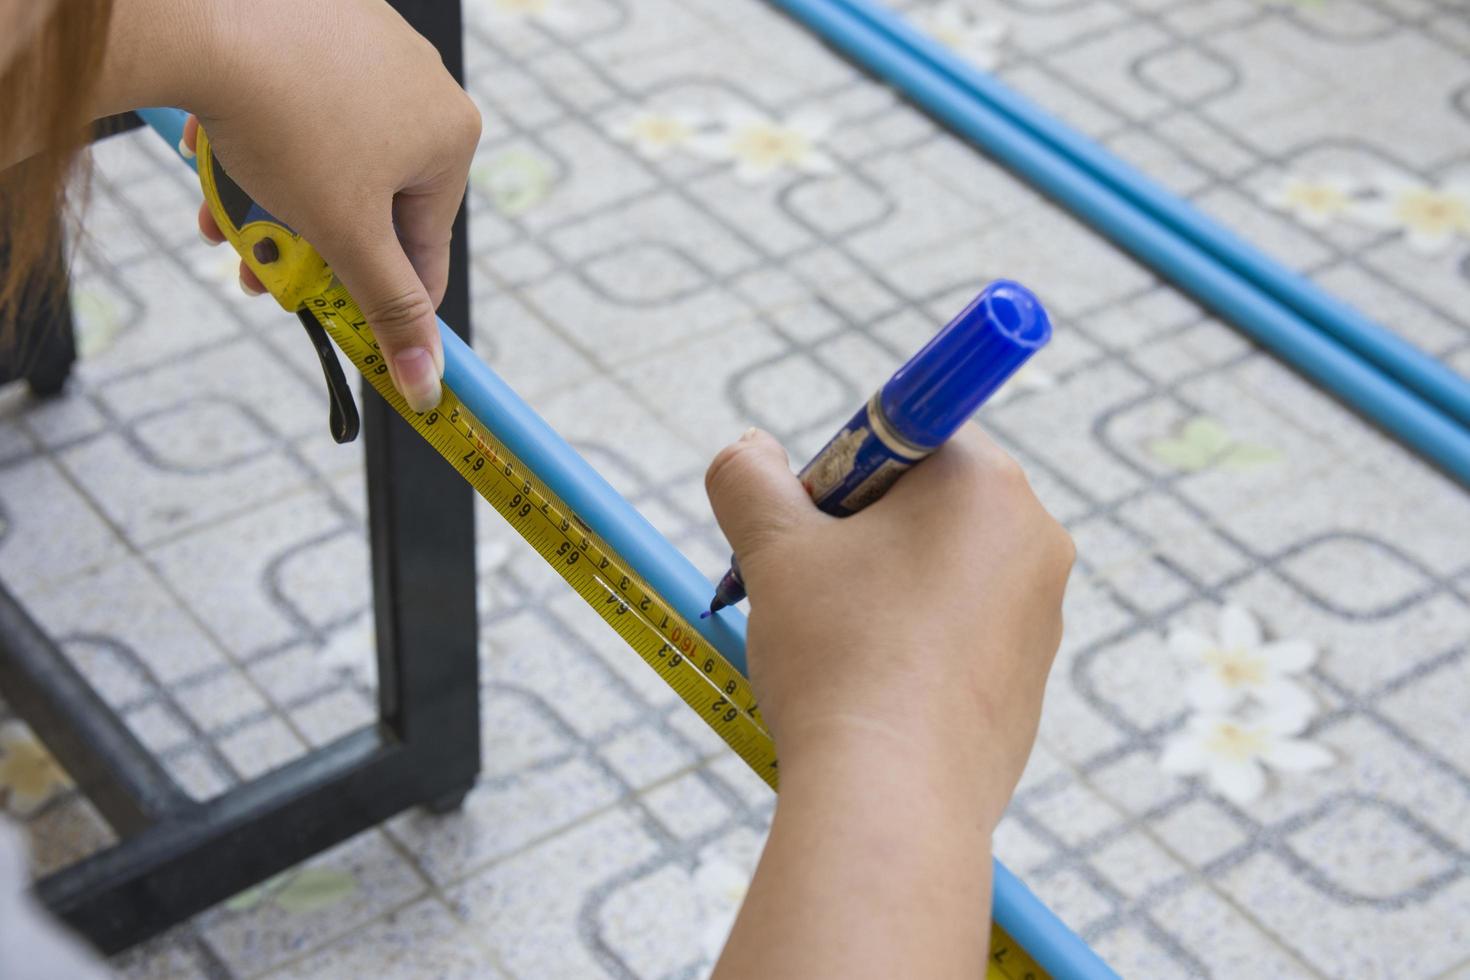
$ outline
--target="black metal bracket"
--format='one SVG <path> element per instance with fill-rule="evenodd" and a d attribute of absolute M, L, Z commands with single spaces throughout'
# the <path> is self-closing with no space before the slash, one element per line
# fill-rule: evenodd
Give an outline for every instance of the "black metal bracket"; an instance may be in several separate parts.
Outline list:
<path fill-rule="evenodd" d="M 354 440 L 360 431 L 360 418 L 349 386 L 338 358 L 324 327 L 309 311 L 302 309 L 296 313 L 321 364 L 329 398 L 329 427 L 334 440 L 337 444 L 345 444 Z"/>
<path fill-rule="evenodd" d="M 473 499 L 471 487 L 367 386 L 363 409 L 379 679 L 379 721 L 207 802 L 191 801 L 175 784 L 11 596 L 0 587 L 0 688 L 120 835 L 120 842 L 38 882 L 36 890 L 47 906 L 105 953 L 123 950 L 411 806 L 424 805 L 437 812 L 456 807 L 478 777 L 480 754 Z M 448 69 L 463 80 L 461 8 L 458 0 L 396 0 L 397 10 L 438 48 Z M 453 229 L 451 274 L 441 314 L 468 339 L 469 310 L 467 221 L 463 212 Z M 69 310 L 52 306 L 34 314 L 48 330 L 71 337 Z M 131 129 L 129 120 L 115 120 L 103 132 Z"/>

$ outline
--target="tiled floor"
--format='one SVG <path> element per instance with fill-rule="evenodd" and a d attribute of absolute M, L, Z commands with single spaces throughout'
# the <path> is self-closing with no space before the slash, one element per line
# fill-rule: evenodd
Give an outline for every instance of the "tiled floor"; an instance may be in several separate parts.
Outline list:
<path fill-rule="evenodd" d="M 475 0 L 469 21 L 469 82 L 488 120 L 472 188 L 476 347 L 701 567 L 716 575 L 726 555 L 700 489 L 704 461 L 750 423 L 775 431 L 798 457 L 811 452 L 884 375 L 989 278 L 1011 275 L 1036 287 L 1058 319 L 1057 341 L 981 419 L 1022 461 L 1081 547 L 1062 646 L 1033 763 L 997 839 L 998 854 L 1126 976 L 1451 977 L 1470 969 L 1470 498 L 1010 176 L 956 141 L 758 0 Z M 292 318 L 233 289 L 230 260 L 194 240 L 190 176 L 146 133 L 102 146 L 76 287 L 86 357 L 66 398 L 40 405 L 16 390 L 0 392 L 0 573 L 190 793 L 212 795 L 361 724 L 373 711 L 359 451 L 329 442 L 319 374 Z M 486 510 L 481 521 L 485 774 L 458 815 L 404 814 L 116 962 L 126 976 L 690 977 L 708 967 L 758 851 L 771 797 Z M 937 3 L 905 6 L 1022 91 L 1401 333 L 1470 373 L 1470 220 L 1441 236 L 1431 222 L 1381 223 L 1399 177 L 1470 205 L 1470 29 L 1456 0 L 982 0 L 979 27 Z M 1274 771 L 1260 796 L 1230 796 L 1217 776 L 1165 772 L 1159 757 L 1191 732 L 1182 629 L 1220 638 L 1225 605 L 1243 607 L 1273 641 L 1306 641 L 1318 657 L 1272 690 L 1307 689 L 1313 718 L 1298 738 L 1331 754 L 1325 768 Z M 42 871 L 99 847 L 111 834 L 82 799 L 63 791 L 27 816 Z M 799 136 L 784 164 L 765 174 L 717 138 L 734 112 L 760 112 Z M 646 112 L 692 122 L 698 133 L 660 143 L 627 123 Z M 1292 196 L 1293 181 L 1347 192 Z"/>

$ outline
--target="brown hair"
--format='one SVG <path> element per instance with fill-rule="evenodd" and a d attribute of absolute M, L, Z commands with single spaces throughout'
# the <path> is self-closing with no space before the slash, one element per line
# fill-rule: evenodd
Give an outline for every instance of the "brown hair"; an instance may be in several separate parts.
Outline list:
<path fill-rule="evenodd" d="M 36 150 L 30 157 L 0 172 L 0 356 L 13 344 L 11 323 L 15 310 L 53 285 L 45 280 L 52 267 L 43 260 L 58 248 L 59 215 L 73 166 L 90 133 L 89 111 L 101 68 L 113 0 L 57 0 L 32 39 L 0 73 L 0 95 L 7 103 L 0 117 L 0 144 L 7 152 Z"/>

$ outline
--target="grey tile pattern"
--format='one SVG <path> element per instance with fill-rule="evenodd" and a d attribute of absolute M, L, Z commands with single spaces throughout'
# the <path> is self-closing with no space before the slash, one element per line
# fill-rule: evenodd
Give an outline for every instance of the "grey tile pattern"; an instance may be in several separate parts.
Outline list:
<path fill-rule="evenodd" d="M 488 117 L 472 190 L 476 348 L 654 522 L 712 576 L 726 555 L 700 488 L 703 462 L 750 423 L 770 428 L 798 456 L 812 452 L 875 383 L 987 279 L 1006 274 L 1034 284 L 1058 318 L 1058 341 L 981 420 L 1026 465 L 1039 492 L 1079 540 L 1080 558 L 1038 748 L 996 841 L 998 854 L 1126 976 L 1452 976 L 1470 954 L 1470 748 L 1462 721 L 1470 687 L 1470 497 L 756 0 L 552 0 L 517 20 L 499 0 L 478 0 L 469 11 L 470 89 Z M 362 722 L 373 708 L 359 453 L 327 441 L 319 377 L 290 317 L 232 291 L 228 264 L 192 240 L 193 186 L 149 135 L 104 145 L 76 282 L 88 356 L 67 398 L 44 406 L 9 391 L 0 396 L 0 572 L 189 791 L 207 797 Z M 693 977 L 703 971 L 772 811 L 771 796 L 487 510 L 481 514 L 485 774 L 458 815 L 406 814 L 307 865 L 349 875 L 358 889 L 326 911 L 222 907 L 117 963 L 126 976 L 339 975 L 371 963 L 395 975 Z M 1470 366 L 1470 239 L 1427 259 L 1394 234 L 1342 224 L 1308 228 L 1261 202 L 1284 174 L 1389 169 L 1434 184 L 1470 169 L 1470 42 L 1454 0 L 994 0 L 974 9 L 1011 30 L 998 49 L 1000 76 L 1274 253 L 1450 362 Z M 1156 756 L 1187 713 L 1164 635 L 1180 623 L 1206 629 L 1227 601 L 1251 608 L 1274 636 L 1312 641 L 1323 653 L 1305 679 L 1323 709 L 1306 734 L 1339 760 L 1323 771 L 1287 775 L 1249 806 L 1159 770 Z M 825 113 L 831 174 L 782 171 L 754 185 L 735 179 L 728 164 L 682 151 L 647 160 L 611 131 L 634 111 Z M 101 844 L 108 832 L 79 799 L 63 794 L 30 818 L 45 867 Z M 1160 451 L 1202 418 L 1259 452 L 1243 462 Z M 672 915 L 687 929 L 649 930 Z"/>

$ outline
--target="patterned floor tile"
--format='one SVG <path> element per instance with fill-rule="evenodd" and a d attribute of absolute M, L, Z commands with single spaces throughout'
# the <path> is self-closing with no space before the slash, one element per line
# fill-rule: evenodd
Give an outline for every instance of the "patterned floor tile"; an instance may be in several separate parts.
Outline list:
<path fill-rule="evenodd" d="M 255 889 L 246 892 L 201 915 L 197 921 L 200 936 L 216 956 L 238 976 L 252 976 L 318 948 L 424 893 L 424 880 L 378 830 L 371 830 L 352 838 Z"/>
<path fill-rule="evenodd" d="M 418 980 L 500 980 L 504 976 L 494 965 L 494 958 L 438 899 L 425 899 L 384 917 L 316 954 L 282 968 L 272 976 L 328 980 L 350 976 L 379 976 Z"/>
<path fill-rule="evenodd" d="M 701 487 L 706 460 L 751 424 L 771 429 L 801 458 L 990 277 L 1015 276 L 1039 289 L 1056 319 L 1057 341 L 982 416 L 1082 548 L 1036 752 L 995 848 L 1126 976 L 1426 976 L 1464 971 L 1470 759 L 1460 720 L 1470 623 L 1470 496 L 994 163 L 822 46 L 771 5 L 750 0 L 551 0 L 541 4 L 467 3 L 469 87 L 488 119 L 470 190 L 477 350 L 708 575 L 728 561 Z M 360 452 L 328 441 L 319 369 L 294 320 L 237 293 L 232 260 L 194 239 L 192 179 L 147 132 L 104 142 L 73 276 L 82 362 L 65 398 L 41 403 L 17 388 L 0 394 L 0 575 L 188 791 L 205 797 L 365 722 L 375 703 Z M 772 810 L 771 793 L 483 507 L 478 511 L 485 772 L 459 814 L 408 813 L 117 963 L 125 976 L 445 975 L 691 977 L 708 967 Z M 1063 4 L 965 4 L 984 43 L 948 38 L 1010 85 L 1407 338 L 1470 369 L 1469 239 L 1400 210 L 1392 227 L 1370 227 L 1362 209 L 1387 200 L 1390 175 L 1464 206 L 1469 35 L 1449 7 L 1426 0 L 1350 0 L 1318 5 L 1229 0 L 1082 0 Z M 1322 770 L 1270 773 L 1260 798 L 1230 799 L 1209 774 L 1166 773 L 1159 760 L 1187 731 L 1195 672 L 1170 639 L 1187 628 L 1234 657 L 1280 642 L 1310 643 L 1316 659 L 1294 677 L 1317 715 L 1301 737 L 1332 755 Z M 649 151 L 623 127 L 637 112 L 689 113 L 709 135 L 736 110 L 820 132 L 791 164 L 755 180 L 741 152 Z M 111 840 L 97 815 L 71 794 L 46 803 L 28 822 L 44 868 Z M 1264 632 L 1243 654 L 1220 639 L 1223 605 L 1240 605 Z M 1340 179 L 1352 193 L 1311 210 L 1285 190 Z M 676 943 L 643 925 L 674 903 L 692 917 Z M 895 5 L 922 26 L 953 0 L 905 0 Z"/>

